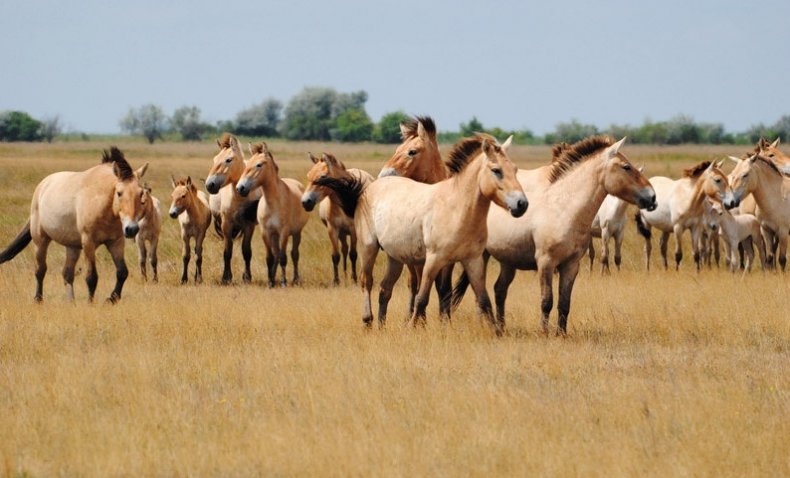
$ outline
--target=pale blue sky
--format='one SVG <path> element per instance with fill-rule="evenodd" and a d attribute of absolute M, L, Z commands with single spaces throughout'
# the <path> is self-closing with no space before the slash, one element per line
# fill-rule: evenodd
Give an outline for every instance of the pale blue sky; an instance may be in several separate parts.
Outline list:
<path fill-rule="evenodd" d="M 608 1 L 476 1 L 243 1 L 79 1 L 3 0 L 0 4 L 0 110 L 19 109 L 38 117 L 57 114 L 72 129 L 93 132 L 118 132 L 118 120 L 130 107 L 152 102 L 161 105 L 168 114 L 181 105 L 198 105 L 208 121 L 232 119 L 238 111 L 271 96 L 286 101 L 305 86 L 331 86 L 341 91 L 366 90 L 369 94 L 367 109 L 374 121 L 393 109 L 434 116 L 440 130 L 452 130 L 475 114 L 487 127 L 529 128 L 540 134 L 552 130 L 556 123 L 574 118 L 603 127 L 613 123 L 638 124 L 648 117 L 659 121 L 683 112 L 700 121 L 721 121 L 729 131 L 741 131 L 758 122 L 771 123 L 790 110 L 790 1 L 742 2 L 728 0 Z"/>

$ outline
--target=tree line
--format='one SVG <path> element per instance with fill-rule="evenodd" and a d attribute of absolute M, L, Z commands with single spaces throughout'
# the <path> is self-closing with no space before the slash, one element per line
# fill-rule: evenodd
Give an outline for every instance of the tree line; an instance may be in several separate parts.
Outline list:
<path fill-rule="evenodd" d="M 228 131 L 238 135 L 295 140 L 394 143 L 400 142 L 400 123 L 409 117 L 403 110 L 386 113 L 378 122 L 373 122 L 364 107 L 369 95 L 363 90 L 347 93 L 326 87 L 306 87 L 284 104 L 276 98 L 268 98 L 238 112 L 234 119 L 220 121 L 212 125 L 203 119 L 201 110 L 196 106 L 184 106 L 177 109 L 169 116 L 158 105 L 150 104 L 131 109 L 118 122 L 123 133 L 142 136 L 152 143 L 161 139 L 196 141 Z M 485 126 L 475 117 L 459 125 L 457 130 L 439 132 L 439 142 L 451 143 L 477 132 L 485 132 L 501 139 L 513 134 L 515 144 L 553 144 L 559 142 L 574 142 L 594 134 L 608 134 L 617 138 L 628 136 L 630 143 L 667 145 L 680 144 L 747 144 L 756 142 L 760 137 L 779 138 L 786 142 L 790 140 L 790 115 L 783 116 L 771 125 L 757 124 L 742 132 L 728 132 L 721 123 L 698 122 L 688 115 L 679 115 L 664 121 L 646 120 L 639 126 L 613 124 L 605 128 L 583 123 L 575 119 L 557 124 L 553 131 L 541 136 L 527 129 L 513 130 Z M 19 111 L 0 112 L 0 141 L 51 141 L 61 133 L 62 128 L 58 117 L 38 119 Z"/>

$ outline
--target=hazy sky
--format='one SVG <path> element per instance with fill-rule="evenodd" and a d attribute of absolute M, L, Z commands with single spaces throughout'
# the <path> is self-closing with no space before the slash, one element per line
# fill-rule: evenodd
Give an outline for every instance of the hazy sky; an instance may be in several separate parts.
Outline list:
<path fill-rule="evenodd" d="M 130 107 L 155 102 L 169 114 L 180 105 L 198 105 L 209 122 L 233 118 L 240 110 L 271 96 L 285 102 L 305 86 L 330 86 L 342 91 L 367 90 L 367 110 L 375 122 L 386 112 L 402 109 L 408 113 L 433 115 L 440 130 L 452 130 L 475 114 L 487 127 L 528 128 L 542 134 L 571 117 L 603 127 L 613 123 L 639 124 L 646 118 L 662 120 L 683 112 L 700 121 L 721 121 L 729 131 L 741 131 L 758 122 L 771 123 L 790 110 L 790 0 L 755 2 L 722 0 L 604 1 L 376 1 L 241 1 L 67 1 L 3 0 L 0 4 L 0 110 L 19 109 L 38 117 L 58 114 L 69 129 L 93 132 L 118 132 L 118 120 Z"/>

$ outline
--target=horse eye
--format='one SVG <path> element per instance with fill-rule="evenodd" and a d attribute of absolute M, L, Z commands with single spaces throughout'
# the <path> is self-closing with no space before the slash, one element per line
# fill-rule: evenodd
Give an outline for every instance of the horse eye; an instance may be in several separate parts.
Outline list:
<path fill-rule="evenodd" d="M 773 158 L 774 157 L 774 153 L 772 153 L 768 154 L 769 159 L 770 158 Z"/>
<path fill-rule="evenodd" d="M 415 149 L 411 149 L 408 151 L 408 155 L 414 157 L 412 156 L 416 156 L 417 152 L 417 150 Z"/>
<path fill-rule="evenodd" d="M 115 194 L 117 194 L 117 197 L 121 197 L 122 196 L 122 192 L 119 191 Z"/>
<path fill-rule="evenodd" d="M 744 173 L 746 174 L 743 174 L 742 178 L 746 178 L 748 175 L 748 173 Z"/>
<path fill-rule="evenodd" d="M 501 180 L 503 177 L 503 172 L 501 168 L 495 168 L 491 169 L 492 173 L 499 179 Z"/>
<path fill-rule="evenodd" d="M 319 177 L 322 179 L 324 179 L 328 177 L 328 175 L 327 174 L 323 174 Z"/>
<path fill-rule="evenodd" d="M 231 163 L 233 158 L 231 157 L 230 157 L 226 159 L 225 162 L 226 163 L 228 164 Z"/>
<path fill-rule="evenodd" d="M 631 169 L 631 165 L 629 164 L 624 164 L 623 166 L 622 164 L 622 169 L 626 171 L 630 171 Z"/>
<path fill-rule="evenodd" d="M 716 178 L 715 181 L 717 184 L 720 183 L 721 183 L 721 179 L 720 178 Z"/>
<path fill-rule="evenodd" d="M 257 163 L 256 168 L 260 169 L 261 167 L 262 169 L 263 164 L 264 163 Z"/>

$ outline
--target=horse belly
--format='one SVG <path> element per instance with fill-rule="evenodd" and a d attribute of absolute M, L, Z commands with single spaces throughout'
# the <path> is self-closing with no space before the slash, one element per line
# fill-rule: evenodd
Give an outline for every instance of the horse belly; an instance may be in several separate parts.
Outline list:
<path fill-rule="evenodd" d="M 384 210 L 384 208 L 376 207 L 373 219 L 376 235 L 383 250 L 390 256 L 401 262 L 410 264 L 424 262 L 426 255 L 426 249 L 423 235 L 422 218 L 417 216 L 412 210 L 399 213 Z"/>
<path fill-rule="evenodd" d="M 47 178 L 41 184 L 35 204 L 35 213 L 38 223 L 39 230 L 56 242 L 69 247 L 81 247 L 81 236 L 78 228 L 75 198 L 73 194 L 67 194 L 63 188 L 57 186 L 61 183 L 68 183 L 71 178 L 67 176 L 74 173 L 58 173 Z"/>

